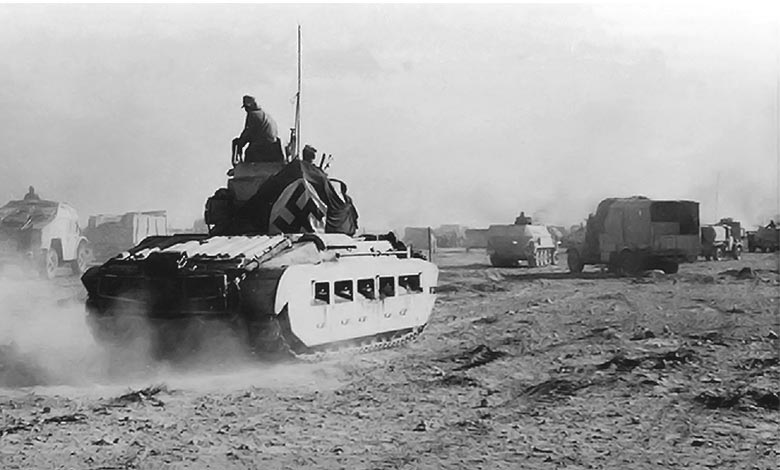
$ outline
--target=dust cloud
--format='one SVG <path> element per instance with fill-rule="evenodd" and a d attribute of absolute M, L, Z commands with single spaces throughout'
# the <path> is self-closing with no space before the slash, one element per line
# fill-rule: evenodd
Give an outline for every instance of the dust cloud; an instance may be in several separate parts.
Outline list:
<path fill-rule="evenodd" d="M 231 331 L 218 325 L 208 325 L 208 330 L 196 336 L 198 347 L 183 355 L 179 354 L 173 359 L 157 360 L 152 347 L 151 329 L 135 326 L 135 339 L 123 346 L 102 344 L 95 340 L 88 324 L 84 303 L 86 295 L 77 277 L 60 277 L 49 283 L 21 272 L 0 272 L 0 388 L 10 393 L 15 389 L 44 394 L 75 395 L 109 394 L 153 384 L 166 384 L 169 388 L 200 391 L 242 389 L 253 387 L 281 389 L 285 388 L 315 390 L 329 389 L 337 385 L 342 372 L 326 365 L 270 362 L 264 362 L 250 355 L 239 338 Z"/>

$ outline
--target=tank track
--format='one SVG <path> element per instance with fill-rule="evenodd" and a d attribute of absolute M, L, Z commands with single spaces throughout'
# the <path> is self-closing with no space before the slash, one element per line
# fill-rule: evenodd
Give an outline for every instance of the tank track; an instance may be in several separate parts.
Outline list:
<path fill-rule="evenodd" d="M 338 358 L 346 355 L 363 354 L 382 350 L 395 348 L 412 341 L 418 337 L 426 326 L 421 326 L 415 328 L 411 331 L 399 336 L 393 336 L 387 339 L 381 338 L 376 338 L 372 341 L 366 343 L 316 351 L 300 353 L 296 353 L 290 346 L 286 338 L 282 337 L 283 343 L 287 353 L 291 357 L 297 360 L 310 363 L 319 362 L 330 359 Z"/>

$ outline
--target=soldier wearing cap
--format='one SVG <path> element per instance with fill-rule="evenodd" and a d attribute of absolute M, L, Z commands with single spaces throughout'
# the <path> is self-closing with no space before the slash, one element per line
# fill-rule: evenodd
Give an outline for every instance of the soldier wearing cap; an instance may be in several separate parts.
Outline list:
<path fill-rule="evenodd" d="M 248 162 L 265 162 L 282 160 L 283 156 L 278 138 L 277 125 L 273 118 L 258 105 L 254 97 L 245 94 L 242 107 L 247 113 L 244 129 L 238 138 L 233 139 L 233 143 L 240 155 L 247 144 L 244 160 Z"/>
<path fill-rule="evenodd" d="M 302 151 L 302 160 L 313 164 L 316 157 L 317 149 L 307 144 Z"/>

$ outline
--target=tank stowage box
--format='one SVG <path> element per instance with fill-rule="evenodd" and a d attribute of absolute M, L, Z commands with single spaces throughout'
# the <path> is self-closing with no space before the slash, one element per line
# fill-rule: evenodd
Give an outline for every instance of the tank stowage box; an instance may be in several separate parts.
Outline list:
<path fill-rule="evenodd" d="M 586 264 L 600 264 L 620 273 L 634 274 L 649 269 L 660 269 L 667 273 L 676 273 L 681 262 L 694 261 L 700 252 L 699 202 L 670 200 L 658 201 L 639 196 L 630 198 L 613 198 L 602 201 L 598 206 L 597 211 L 588 218 L 584 243 L 578 245 L 567 250 L 568 265 L 571 272 L 581 272 Z"/>
<path fill-rule="evenodd" d="M 502 267 L 516 266 L 519 261 L 526 261 L 529 267 L 544 266 L 557 263 L 557 244 L 547 227 L 540 225 L 513 224 L 511 225 L 491 225 L 487 232 L 487 253 L 493 266 Z"/>

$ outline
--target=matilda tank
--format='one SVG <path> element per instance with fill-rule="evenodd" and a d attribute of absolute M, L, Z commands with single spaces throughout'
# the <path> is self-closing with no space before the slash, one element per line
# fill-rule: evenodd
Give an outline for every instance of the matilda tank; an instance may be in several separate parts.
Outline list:
<path fill-rule="evenodd" d="M 519 261 L 525 261 L 529 267 L 540 267 L 557 263 L 557 253 L 558 244 L 546 226 L 540 225 L 533 225 L 530 218 L 521 213 L 516 219 L 514 224 L 508 225 L 491 225 L 487 230 L 486 236 L 487 240 L 487 246 L 486 250 L 492 265 L 498 267 L 510 267 L 517 266 Z"/>
<path fill-rule="evenodd" d="M 136 246 L 85 272 L 82 281 L 87 291 L 88 324 L 99 341 L 128 341 L 128 325 L 141 323 L 153 332 L 155 351 L 174 350 L 183 333 L 195 330 L 208 336 L 214 322 L 227 326 L 255 352 L 304 356 L 346 349 L 374 349 L 397 345 L 418 335 L 428 323 L 434 305 L 438 268 L 397 241 L 392 233 L 382 236 L 355 236 L 358 214 L 343 182 L 330 178 L 324 169 L 313 162 L 285 156 L 280 143 L 278 159 L 260 162 L 234 161 L 226 185 L 206 201 L 205 218 L 210 233 L 148 237 Z"/>

